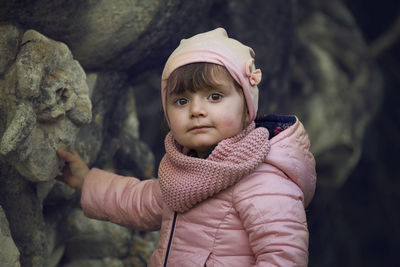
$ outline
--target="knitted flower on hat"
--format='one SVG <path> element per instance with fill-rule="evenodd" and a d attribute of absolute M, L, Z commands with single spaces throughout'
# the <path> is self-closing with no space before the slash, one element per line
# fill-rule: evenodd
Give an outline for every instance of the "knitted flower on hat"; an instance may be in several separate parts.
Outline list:
<path fill-rule="evenodd" d="M 256 169 L 264 161 L 270 149 L 270 145 L 268 139 L 269 133 L 267 129 L 262 127 L 255 129 L 255 124 L 253 121 L 248 127 L 238 134 L 230 138 L 225 139 L 218 144 L 207 159 L 203 159 L 187 156 L 181 152 L 181 146 L 175 141 L 171 132 L 166 136 L 165 143 L 166 154 L 161 161 L 159 169 L 159 181 L 162 193 L 163 199 L 172 210 L 179 212 L 185 212 L 197 204 L 233 185 Z"/>

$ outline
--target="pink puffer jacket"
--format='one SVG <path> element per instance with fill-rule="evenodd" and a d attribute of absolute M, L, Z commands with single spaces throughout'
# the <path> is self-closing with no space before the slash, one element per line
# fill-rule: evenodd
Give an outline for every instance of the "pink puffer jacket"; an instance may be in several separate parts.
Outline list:
<path fill-rule="evenodd" d="M 83 186 L 81 203 L 86 216 L 102 220 L 108 220 L 127 227 L 145 230 L 160 230 L 160 238 L 156 249 L 151 256 L 148 266 L 241 266 L 308 266 L 308 232 L 305 212 L 305 208 L 311 200 L 314 194 L 316 178 L 314 158 L 309 150 L 310 144 L 306 133 L 301 123 L 296 119 L 294 124 L 270 139 L 270 149 L 265 161 L 250 174 L 242 178 L 235 184 L 196 205 L 184 213 L 174 212 L 163 200 L 158 179 L 140 181 L 135 178 L 127 178 L 97 169 L 92 169 L 86 178 Z"/>

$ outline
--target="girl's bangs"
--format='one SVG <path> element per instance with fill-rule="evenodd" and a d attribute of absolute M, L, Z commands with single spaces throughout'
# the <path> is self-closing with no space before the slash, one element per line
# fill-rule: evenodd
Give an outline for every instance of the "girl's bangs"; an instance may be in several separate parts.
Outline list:
<path fill-rule="evenodd" d="M 225 73 L 229 78 L 233 80 L 233 79 L 225 68 L 225 67 L 212 63 L 198 62 L 200 63 L 193 63 L 182 66 L 174 70 L 171 74 L 167 81 L 166 90 L 168 94 L 181 94 L 187 91 L 194 92 L 204 89 L 210 89 L 218 87 L 219 83 L 215 80 L 216 73 L 221 72 Z"/>

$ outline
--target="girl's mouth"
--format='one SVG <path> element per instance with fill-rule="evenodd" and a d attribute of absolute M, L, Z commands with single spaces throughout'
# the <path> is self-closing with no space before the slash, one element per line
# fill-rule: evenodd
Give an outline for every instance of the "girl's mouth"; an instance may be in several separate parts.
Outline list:
<path fill-rule="evenodd" d="M 211 126 L 195 126 L 191 128 L 188 130 L 190 131 L 203 130 L 211 128 Z"/>

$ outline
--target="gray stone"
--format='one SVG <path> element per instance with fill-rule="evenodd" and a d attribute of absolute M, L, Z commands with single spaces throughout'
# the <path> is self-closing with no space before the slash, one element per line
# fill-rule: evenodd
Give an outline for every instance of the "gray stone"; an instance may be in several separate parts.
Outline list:
<path fill-rule="evenodd" d="M 139 122 L 137 117 L 136 98 L 134 94 L 134 89 L 129 84 L 125 74 L 117 72 L 99 72 L 97 73 L 89 73 L 87 81 L 89 86 L 90 95 L 92 95 L 93 111 L 93 119 L 91 123 L 80 128 L 75 143 L 75 147 L 84 160 L 90 165 L 116 172 L 120 174 L 129 175 L 142 178 L 154 177 L 154 158 L 153 154 L 146 144 L 139 137 Z"/>
<path fill-rule="evenodd" d="M 153 153 L 156 166 L 155 169 L 157 169 L 157 166 L 165 152 L 164 147 L 164 136 L 168 133 L 169 129 L 165 119 L 161 104 L 160 89 L 162 69 L 157 69 L 153 70 L 150 70 L 137 77 L 131 84 L 136 101 L 137 109 L 137 114 L 140 124 L 140 139 L 147 144 Z"/>
<path fill-rule="evenodd" d="M 69 238 L 66 244 L 65 257 L 70 260 L 82 258 L 92 258 L 96 259 L 108 257 L 113 257 L 117 258 L 126 255 L 128 251 L 128 245 L 132 237 L 132 234 L 130 230 L 126 228 L 113 223 L 96 220 L 85 217 L 81 209 L 75 209 L 70 214 L 68 218 L 68 226 Z"/>
<path fill-rule="evenodd" d="M 83 259 L 75 260 L 66 264 L 60 266 L 63 267 L 124 267 L 128 266 L 123 261 L 115 258 L 107 257 L 103 259 Z"/>
<path fill-rule="evenodd" d="M 293 75 L 291 90 L 291 110 L 293 114 L 297 114 L 305 125 L 311 140 L 311 147 L 317 162 L 318 181 L 320 185 L 339 187 L 345 182 L 348 176 L 358 162 L 362 151 L 362 142 L 366 127 L 376 113 L 380 103 L 382 88 L 382 78 L 369 57 L 367 46 L 360 33 L 354 20 L 349 12 L 340 1 L 319 2 L 315 1 L 305 1 L 301 7 L 302 15 L 297 33 L 298 43 L 292 67 Z"/>
<path fill-rule="evenodd" d="M 54 178 L 58 173 L 62 163 L 56 156 L 56 149 L 69 147 L 73 145 L 79 127 L 91 121 L 91 103 L 89 99 L 85 73 L 77 61 L 73 59 L 71 52 L 65 44 L 54 41 L 33 30 L 28 30 L 23 35 L 20 48 L 15 61 L 0 79 L 2 88 L 0 105 L 1 116 L 4 121 L 0 128 L 1 141 L 0 146 L 0 155 L 12 165 L 26 178 L 32 181 L 48 181 Z"/>
<path fill-rule="evenodd" d="M 47 267 L 55 267 L 59 266 L 60 261 L 64 254 L 65 249 L 65 245 L 61 245 L 55 249 L 50 255 L 47 262 Z"/>
<path fill-rule="evenodd" d="M 152 0 L 144 1 L 135 0 L 129 1 L 120 0 L 110 1 L 79 1 L 67 2 L 63 0 L 50 1 L 44 0 L 32 1 L 12 1 L 0 9 L 0 17 L 18 22 L 25 25 L 34 25 L 35 29 L 54 39 L 60 40 L 68 44 L 75 56 L 86 69 L 125 69 L 136 64 L 150 63 L 163 54 L 162 50 L 171 39 L 181 32 L 188 30 L 201 19 L 204 18 L 204 13 L 211 7 L 212 0 L 187 1 L 180 0 L 170 1 Z"/>
<path fill-rule="evenodd" d="M 131 256 L 124 260 L 130 263 L 130 266 L 141 267 L 146 267 L 152 253 L 155 249 L 159 239 L 159 232 L 157 231 L 155 232 L 137 232 L 133 237 L 132 244 L 130 249 L 131 253 L 130 252 Z"/>
<path fill-rule="evenodd" d="M 0 56 L 1 54 L 0 61 L 0 76 L 8 69 L 10 64 L 15 61 L 16 56 L 18 51 L 21 39 L 21 30 L 17 27 L 13 25 L 5 24 L 0 24 Z"/>
<path fill-rule="evenodd" d="M 6 213 L 13 239 L 16 245 L 20 250 L 20 260 L 21 266 L 25 266 L 40 267 L 44 266 L 47 258 L 47 246 L 45 230 L 45 225 L 43 215 L 43 208 L 37 197 L 36 190 L 32 183 L 27 180 L 19 174 L 15 168 L 5 162 L 0 161 L 1 165 L 0 172 L 0 204 Z"/>
<path fill-rule="evenodd" d="M 8 29 L 9 34 L 1 35 L 0 49 L 10 53 L 0 54 L 2 65 L 5 69 L 0 75 L 0 163 L 1 167 L 0 184 L 0 203 L 6 212 L 15 243 L 21 248 L 21 266 L 56 266 L 63 255 L 63 245 L 56 245 L 62 243 L 63 234 L 58 233 L 57 226 L 68 209 L 68 205 L 61 205 L 63 199 L 71 200 L 73 196 L 71 190 L 57 190 L 60 184 L 54 180 L 63 164 L 55 154 L 56 148 L 73 146 L 79 126 L 87 124 L 91 121 L 91 107 L 85 73 L 65 44 L 52 40 L 33 30 L 29 30 L 24 33 L 17 27 L 3 24 L 0 29 Z M 58 203 L 58 208 L 53 210 L 54 203 Z M 4 50 L 4 43 L 10 45 Z M 54 211 L 49 217 L 48 210 Z M 44 208 L 44 203 L 51 206 Z M 46 210 L 46 218 L 42 215 Z M 58 197 L 53 197 L 57 191 Z"/>
<path fill-rule="evenodd" d="M 92 104 L 93 102 L 92 113 L 93 119 L 90 124 L 82 126 L 79 130 L 74 146 L 81 156 L 89 165 L 93 165 L 96 161 L 103 144 L 108 133 L 108 129 L 113 127 L 112 115 L 115 111 L 112 109 L 118 105 L 118 99 L 124 99 L 120 97 L 122 96 L 128 86 L 126 80 L 127 78 L 125 74 L 117 72 L 90 72 L 87 76 L 87 82 Z"/>
<path fill-rule="evenodd" d="M 21 147 L 23 142 L 30 142 L 32 137 L 32 132 L 36 126 L 36 116 L 31 105 L 23 103 L 21 103 L 15 108 L 14 115 L 6 130 L 3 134 L 0 145 L 0 155 L 5 157 L 11 152 L 16 150 Z M 26 159 L 22 155 L 21 160 Z"/>
<path fill-rule="evenodd" d="M 111 170 L 123 175 L 132 176 L 143 179 L 154 177 L 155 173 L 154 166 L 154 156 L 152 152 L 149 148 L 143 141 L 139 139 L 139 132 L 136 111 L 135 97 L 132 88 L 128 88 L 128 90 L 124 92 L 124 98 L 117 98 L 118 103 L 115 107 L 110 117 L 112 123 L 110 126 L 115 130 L 108 133 L 105 138 L 101 151 L 96 162 L 96 165 L 106 169 Z"/>
<path fill-rule="evenodd" d="M 7 219 L 5 215 L 1 206 L 0 207 L 0 242 L 1 246 L 0 253 L 0 266 L 14 267 L 18 267 L 21 266 L 19 260 L 19 256 L 20 254 L 11 236 Z"/>

